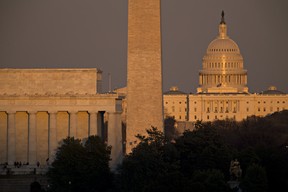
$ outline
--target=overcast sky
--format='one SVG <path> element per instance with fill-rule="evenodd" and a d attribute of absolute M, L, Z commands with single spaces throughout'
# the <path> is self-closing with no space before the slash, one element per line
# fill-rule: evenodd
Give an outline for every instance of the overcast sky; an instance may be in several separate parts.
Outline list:
<path fill-rule="evenodd" d="M 127 0 L 0 0 L 0 68 L 98 68 L 103 70 L 104 90 L 108 91 L 108 72 L 112 77 L 112 88 L 116 88 L 126 86 L 127 42 Z M 244 58 L 244 66 L 248 71 L 248 86 L 251 92 L 259 92 L 266 89 L 269 85 L 274 85 L 280 90 L 288 93 L 288 0 L 162 0 L 162 10 L 163 82 L 165 92 L 172 86 L 178 86 L 182 91 L 195 93 L 198 85 L 198 73 L 202 66 L 202 59 L 210 42 L 218 35 L 218 26 L 221 16 L 221 11 L 225 10 L 225 17 L 228 28 L 228 35 L 237 43 Z"/>

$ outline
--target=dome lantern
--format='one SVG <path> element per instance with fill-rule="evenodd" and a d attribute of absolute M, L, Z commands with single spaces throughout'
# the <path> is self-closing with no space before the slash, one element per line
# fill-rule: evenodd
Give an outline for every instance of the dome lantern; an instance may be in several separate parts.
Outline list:
<path fill-rule="evenodd" d="M 228 38 L 227 33 L 227 28 L 224 17 L 224 12 L 223 10 L 221 16 L 221 21 L 219 27 L 219 38 L 224 39 Z"/>

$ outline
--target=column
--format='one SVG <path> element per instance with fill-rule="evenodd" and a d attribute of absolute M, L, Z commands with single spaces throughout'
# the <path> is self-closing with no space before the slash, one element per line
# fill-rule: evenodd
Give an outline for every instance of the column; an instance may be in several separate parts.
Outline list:
<path fill-rule="evenodd" d="M 98 112 L 93 111 L 89 111 L 89 127 L 88 136 L 97 135 L 98 133 L 98 123 L 97 118 Z"/>
<path fill-rule="evenodd" d="M 71 111 L 73 112 L 68 112 L 69 114 L 69 137 L 75 137 L 75 138 L 77 137 L 76 133 L 77 125 L 77 112 L 75 111 Z"/>
<path fill-rule="evenodd" d="M 36 120 L 37 122 L 36 116 L 37 112 L 28 112 L 29 116 L 28 127 L 28 161 L 30 165 L 35 165 L 36 163 L 36 159 L 37 155 L 36 150 L 37 152 L 37 146 L 36 129 Z"/>
<path fill-rule="evenodd" d="M 48 112 L 49 114 L 49 133 L 48 131 L 49 139 L 48 149 L 49 157 L 49 162 L 53 162 L 55 155 L 55 154 L 57 147 L 57 112 Z"/>
<path fill-rule="evenodd" d="M 14 111 L 12 112 L 7 112 L 7 119 L 8 117 L 7 126 L 7 161 L 9 165 L 13 165 L 15 161 L 16 153 L 16 138 L 15 121 L 15 116 L 16 112 Z"/>
<path fill-rule="evenodd" d="M 97 128 L 98 132 L 98 136 L 101 137 L 104 141 L 108 138 L 106 138 L 105 127 L 104 117 L 105 111 L 99 111 L 97 117 L 98 117 L 97 120 L 98 130 Z"/>
<path fill-rule="evenodd" d="M 245 85 L 247 85 L 247 74 L 245 74 Z"/>
<path fill-rule="evenodd" d="M 112 170 L 115 170 L 117 166 L 117 165 L 121 163 L 123 158 L 123 152 L 122 133 L 121 114 L 120 112 L 109 112 L 108 115 L 108 145 L 110 145 L 112 146 L 111 157 L 110 166 Z"/>

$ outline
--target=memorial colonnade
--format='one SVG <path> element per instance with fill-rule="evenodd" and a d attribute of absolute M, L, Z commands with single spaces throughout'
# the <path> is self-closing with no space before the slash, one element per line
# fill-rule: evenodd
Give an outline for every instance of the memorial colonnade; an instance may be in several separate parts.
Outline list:
<path fill-rule="evenodd" d="M 84 139 L 92 135 L 98 135 L 112 146 L 112 150 L 111 155 L 112 161 L 120 158 L 119 155 L 122 156 L 122 138 L 121 115 L 121 101 L 115 95 L 107 96 L 96 95 L 96 96 L 71 97 L 67 96 L 63 97 L 8 97 L 0 97 L 0 163 L 7 162 L 10 166 L 16 162 L 28 163 L 35 166 L 38 161 L 42 164 L 49 163 L 53 161 L 56 150 L 62 140 L 68 136 L 77 138 Z M 107 121 L 107 127 L 104 126 Z"/>

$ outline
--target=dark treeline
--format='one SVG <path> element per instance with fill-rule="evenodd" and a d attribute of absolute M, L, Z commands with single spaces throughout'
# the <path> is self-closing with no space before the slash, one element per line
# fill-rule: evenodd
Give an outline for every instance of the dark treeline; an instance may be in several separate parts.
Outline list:
<path fill-rule="evenodd" d="M 65 140 L 63 145 L 59 149 L 56 157 L 48 174 L 53 191 L 96 191 L 142 191 L 157 192 L 165 191 L 217 192 L 234 191 L 226 183 L 232 179 L 229 171 L 231 160 L 237 159 L 240 163 L 242 174 L 237 180 L 243 192 L 261 192 L 288 191 L 288 111 L 283 111 L 264 117 L 250 117 L 240 123 L 231 120 L 208 122 L 196 122 L 194 131 L 187 131 L 175 138 L 172 134 L 176 132 L 171 129 L 173 121 L 169 121 L 169 137 L 153 127 L 147 130 L 148 136 L 137 135 L 141 142 L 130 154 L 125 156 L 123 162 L 119 167 L 116 173 L 112 174 L 108 169 L 109 154 L 111 149 L 97 138 L 93 137 L 94 141 L 82 146 L 79 140 L 69 138 Z M 77 144 L 72 147 L 71 142 Z"/>

